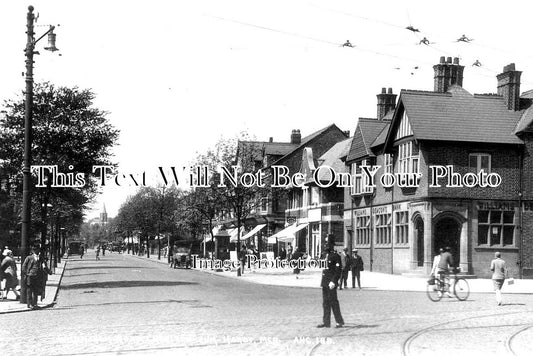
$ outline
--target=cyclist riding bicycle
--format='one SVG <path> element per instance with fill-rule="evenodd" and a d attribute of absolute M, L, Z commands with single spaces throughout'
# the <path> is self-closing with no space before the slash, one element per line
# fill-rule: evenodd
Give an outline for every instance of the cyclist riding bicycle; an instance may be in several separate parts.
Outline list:
<path fill-rule="evenodd" d="M 445 282 L 447 287 L 449 288 L 450 283 L 448 275 L 453 272 L 454 266 L 454 261 L 453 256 L 451 253 L 451 248 L 447 246 L 441 254 L 440 259 L 437 268 L 437 275 L 440 280 Z M 449 289 L 446 289 L 446 295 L 451 298 L 452 297 L 449 292 Z"/>

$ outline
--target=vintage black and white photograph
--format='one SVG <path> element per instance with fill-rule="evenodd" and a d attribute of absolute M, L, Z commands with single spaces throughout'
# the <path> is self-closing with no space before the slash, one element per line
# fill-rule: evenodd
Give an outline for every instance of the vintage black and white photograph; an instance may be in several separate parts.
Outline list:
<path fill-rule="evenodd" d="M 4 0 L 0 5 L 0 317 L 0 354 L 5 355 L 406 355 L 533 355 L 533 50 L 529 44 L 532 5 L 527 0 L 485 1 L 212 0 L 92 0 Z"/>

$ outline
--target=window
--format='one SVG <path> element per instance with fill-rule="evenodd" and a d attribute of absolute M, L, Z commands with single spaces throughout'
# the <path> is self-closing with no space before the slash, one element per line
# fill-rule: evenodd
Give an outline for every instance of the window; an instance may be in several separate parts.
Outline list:
<path fill-rule="evenodd" d="M 487 154 L 478 153 L 474 153 L 469 155 L 469 167 L 471 172 L 478 173 L 483 169 L 486 174 L 490 173 L 491 169 L 491 155 Z"/>
<path fill-rule="evenodd" d="M 400 145 L 398 149 L 399 149 L 399 158 L 398 156 L 399 164 L 399 173 L 419 173 L 419 162 L 418 147 L 413 141 L 409 141 Z"/>
<path fill-rule="evenodd" d="M 262 199 L 261 197 L 261 201 L 260 208 L 261 212 L 267 212 L 268 210 L 268 199 L 267 197 L 263 197 Z"/>
<path fill-rule="evenodd" d="M 319 202 L 319 192 L 318 187 L 311 187 L 311 205 L 320 203 Z"/>
<path fill-rule="evenodd" d="M 370 238 L 371 234 L 370 225 L 370 217 L 368 216 L 359 216 L 357 217 L 356 218 L 356 241 L 357 245 L 366 245 L 370 244 Z"/>
<path fill-rule="evenodd" d="M 376 244 L 391 244 L 391 227 L 392 213 L 383 213 L 375 215 L 376 239 Z"/>
<path fill-rule="evenodd" d="M 352 176 L 354 180 L 352 188 L 352 195 L 356 195 L 369 194 L 373 193 L 373 188 L 370 184 L 368 176 L 364 173 L 361 167 L 365 166 L 369 166 L 368 160 L 362 160 L 358 168 L 356 164 L 352 164 Z"/>
<path fill-rule="evenodd" d="M 478 245 L 499 246 L 514 246 L 514 233 L 515 229 L 514 220 L 514 211 L 488 210 L 478 210 Z"/>
<path fill-rule="evenodd" d="M 406 244 L 409 242 L 408 237 L 408 211 L 399 211 L 395 213 L 396 222 L 395 220 L 396 239 L 396 243 L 399 244 Z"/>
<path fill-rule="evenodd" d="M 384 157 L 384 173 L 388 173 L 392 174 L 393 172 L 392 155 L 390 154 L 385 154 Z"/>

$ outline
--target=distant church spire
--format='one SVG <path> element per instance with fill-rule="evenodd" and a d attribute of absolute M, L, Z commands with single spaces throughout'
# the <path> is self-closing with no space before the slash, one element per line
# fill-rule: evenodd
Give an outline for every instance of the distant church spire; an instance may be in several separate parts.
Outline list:
<path fill-rule="evenodd" d="M 103 207 L 103 208 L 100 214 L 100 222 L 103 224 L 107 223 L 107 214 L 105 204 L 104 202 Z"/>

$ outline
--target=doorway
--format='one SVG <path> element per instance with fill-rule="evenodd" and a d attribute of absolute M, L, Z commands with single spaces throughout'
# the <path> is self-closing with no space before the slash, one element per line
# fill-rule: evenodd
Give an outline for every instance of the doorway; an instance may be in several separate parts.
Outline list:
<path fill-rule="evenodd" d="M 422 267 L 424 264 L 424 224 L 423 220 L 420 216 L 415 219 L 415 220 L 414 224 L 416 236 L 417 256 L 417 266 Z"/>
<path fill-rule="evenodd" d="M 444 217 L 437 222 L 435 226 L 435 230 L 434 234 L 435 240 L 433 253 L 437 255 L 439 248 L 450 247 L 454 259 L 454 263 L 457 267 L 460 262 L 460 243 L 461 227 L 461 223 L 455 219 L 451 217 Z"/>

